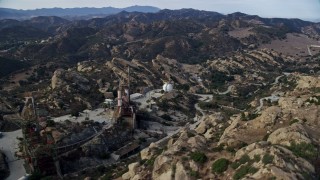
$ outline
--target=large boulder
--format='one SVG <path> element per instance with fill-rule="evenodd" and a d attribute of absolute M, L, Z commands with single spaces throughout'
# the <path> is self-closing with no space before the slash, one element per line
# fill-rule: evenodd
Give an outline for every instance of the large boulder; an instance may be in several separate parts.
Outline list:
<path fill-rule="evenodd" d="M 198 126 L 195 130 L 196 130 L 197 133 L 202 134 L 206 133 L 206 131 L 212 127 L 216 127 L 218 124 L 222 122 L 223 118 L 222 114 L 220 113 L 212 113 L 214 114 L 207 115 L 204 119 Z"/>
<path fill-rule="evenodd" d="M 157 148 L 158 150 L 158 145 L 156 143 L 152 143 L 149 145 L 150 146 L 140 151 L 140 155 L 142 160 L 145 160 L 150 159 L 155 155 Z"/>
<path fill-rule="evenodd" d="M 181 162 L 179 161 L 180 162 L 176 163 L 175 178 L 173 179 L 178 180 L 190 180 L 190 176 L 189 178 L 187 171 Z"/>
<path fill-rule="evenodd" d="M 288 146 L 290 146 L 292 142 L 301 143 L 301 142 L 310 143 L 311 141 L 307 133 L 302 125 L 298 123 L 295 123 L 291 125 L 292 126 L 277 129 L 277 130 L 270 134 L 267 141 L 273 144 L 278 144 Z"/>
<path fill-rule="evenodd" d="M 188 142 L 189 146 L 193 148 L 201 148 L 205 147 L 206 140 L 203 136 L 197 135 L 196 136 L 189 138 L 187 142 Z"/>
<path fill-rule="evenodd" d="M 152 179 L 157 180 L 172 180 L 173 175 L 172 164 L 173 157 L 164 155 L 159 155 L 155 160 L 153 167 L 152 175 Z"/>
<path fill-rule="evenodd" d="M 84 61 L 82 62 L 78 62 L 77 65 L 77 71 L 82 72 L 89 72 L 93 70 L 95 68 L 90 61 Z"/>
<path fill-rule="evenodd" d="M 122 177 L 124 180 L 134 178 L 137 172 L 139 167 L 139 163 L 135 162 L 136 163 L 129 164 L 128 168 L 129 170 L 129 171 L 122 175 Z"/>
<path fill-rule="evenodd" d="M 266 128 L 267 126 L 272 125 L 276 123 L 276 121 L 281 114 L 281 108 L 274 106 L 272 106 L 266 109 L 266 110 L 262 112 L 261 116 L 257 117 L 252 123 L 253 128 L 258 129 L 262 128 Z"/>

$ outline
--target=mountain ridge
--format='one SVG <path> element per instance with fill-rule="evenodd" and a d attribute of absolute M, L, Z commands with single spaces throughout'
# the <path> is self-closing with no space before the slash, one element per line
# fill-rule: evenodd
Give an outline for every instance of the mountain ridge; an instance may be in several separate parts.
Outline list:
<path fill-rule="evenodd" d="M 22 10 L 7 8 L 0 8 L 0 19 L 14 19 L 23 20 L 30 19 L 36 16 L 54 16 L 63 17 L 67 19 L 72 19 L 77 17 L 80 19 L 86 19 L 98 16 L 101 17 L 112 14 L 114 14 L 118 13 L 122 11 L 133 12 L 137 11 L 138 12 L 158 12 L 160 9 L 156 7 L 150 6 L 128 6 L 130 7 L 122 8 L 107 7 L 97 8 L 86 7 L 76 8 L 45 8 L 29 10 Z"/>

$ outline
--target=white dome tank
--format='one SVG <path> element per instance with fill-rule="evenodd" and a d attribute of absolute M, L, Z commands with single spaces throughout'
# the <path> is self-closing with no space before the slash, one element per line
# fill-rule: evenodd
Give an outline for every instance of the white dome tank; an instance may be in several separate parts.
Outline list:
<path fill-rule="evenodd" d="M 163 89 L 165 92 L 169 92 L 173 90 L 173 84 L 171 83 L 166 83 L 163 85 Z"/>

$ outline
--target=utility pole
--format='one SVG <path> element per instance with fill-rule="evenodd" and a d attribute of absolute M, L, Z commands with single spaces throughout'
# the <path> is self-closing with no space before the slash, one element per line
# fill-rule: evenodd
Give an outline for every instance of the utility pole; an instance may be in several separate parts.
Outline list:
<path fill-rule="evenodd" d="M 130 105 L 130 66 L 128 66 L 128 102 Z"/>

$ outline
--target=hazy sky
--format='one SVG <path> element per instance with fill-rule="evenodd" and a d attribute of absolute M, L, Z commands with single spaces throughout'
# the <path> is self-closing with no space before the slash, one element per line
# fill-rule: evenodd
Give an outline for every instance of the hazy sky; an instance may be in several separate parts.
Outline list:
<path fill-rule="evenodd" d="M 186 0 L 0 0 L 0 7 L 20 9 L 31 9 L 42 8 L 61 7 L 65 8 L 80 7 L 105 7 L 109 6 L 116 7 L 125 7 L 135 5 L 147 5 L 170 9 L 190 8 L 213 11 L 219 12 L 225 14 L 240 11 L 249 14 L 256 14 L 265 17 L 284 17 L 291 18 L 314 19 L 320 19 L 320 0 L 192 0 L 194 1 Z"/>

